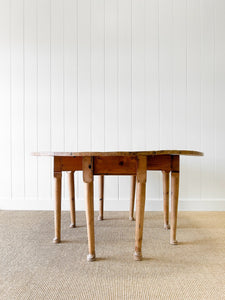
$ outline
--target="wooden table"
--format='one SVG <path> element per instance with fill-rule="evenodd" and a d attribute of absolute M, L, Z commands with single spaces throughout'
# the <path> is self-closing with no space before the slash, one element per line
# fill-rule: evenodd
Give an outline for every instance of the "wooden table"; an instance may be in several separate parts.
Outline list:
<path fill-rule="evenodd" d="M 44 152 L 32 153 L 36 156 L 50 156 L 54 158 L 54 172 L 55 194 L 55 242 L 60 242 L 61 234 L 61 180 L 63 171 L 83 171 L 83 179 L 85 186 L 86 214 L 88 241 L 89 253 L 87 257 L 87 261 L 94 261 L 95 259 L 94 213 L 93 192 L 93 175 L 136 175 L 137 180 L 136 224 L 135 235 L 135 245 L 134 260 L 142 260 L 142 241 L 145 203 L 146 179 L 146 174 L 147 170 L 156 170 L 166 172 L 168 175 L 171 171 L 171 221 L 170 244 L 177 245 L 176 234 L 179 186 L 179 176 L 180 166 L 179 168 L 180 155 L 203 156 L 202 152 L 183 150 L 165 150 L 163 151 L 126 152 Z"/>

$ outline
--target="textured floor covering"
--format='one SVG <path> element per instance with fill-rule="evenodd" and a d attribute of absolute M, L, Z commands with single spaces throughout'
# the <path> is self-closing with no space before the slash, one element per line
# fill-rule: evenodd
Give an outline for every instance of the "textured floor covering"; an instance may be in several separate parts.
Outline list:
<path fill-rule="evenodd" d="M 53 232 L 53 212 L 24 212 L 0 211 L 0 300 L 28 299 L 115 299 L 225 299 L 225 212 L 183 212 L 179 213 L 177 237 L 180 244 L 176 246 L 169 245 L 169 233 L 162 228 L 162 213 L 148 211 L 145 215 L 143 246 L 144 261 L 140 262 L 133 261 L 134 237 L 135 222 L 128 221 L 128 212 L 111 212 L 105 213 L 106 220 L 102 222 L 96 221 L 96 253 L 98 261 L 90 263 L 86 263 L 87 247 L 87 242 L 84 212 L 77 212 L 77 228 L 73 229 L 68 228 L 69 222 L 69 212 L 62 212 L 62 235 L 63 243 L 56 245 L 52 244 Z"/>

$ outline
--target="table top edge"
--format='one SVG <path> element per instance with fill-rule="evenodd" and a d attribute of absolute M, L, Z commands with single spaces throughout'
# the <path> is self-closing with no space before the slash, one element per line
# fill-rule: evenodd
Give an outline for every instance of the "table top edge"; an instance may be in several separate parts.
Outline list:
<path fill-rule="evenodd" d="M 202 152 L 191 150 L 154 150 L 152 151 L 134 151 L 104 152 L 50 152 L 46 151 L 34 152 L 31 153 L 32 156 L 49 156 L 53 157 L 58 156 L 75 157 L 80 156 L 78 157 L 91 156 L 138 156 L 165 155 L 177 155 L 198 156 L 204 156 L 204 153 Z"/>

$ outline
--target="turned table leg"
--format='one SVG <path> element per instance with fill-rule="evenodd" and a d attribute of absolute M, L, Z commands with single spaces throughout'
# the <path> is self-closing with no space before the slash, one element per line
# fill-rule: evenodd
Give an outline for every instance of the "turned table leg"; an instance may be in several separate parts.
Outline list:
<path fill-rule="evenodd" d="M 75 208 L 75 196 L 74 179 L 74 171 L 69 171 L 68 173 L 67 171 L 68 177 L 69 192 L 70 204 L 70 213 L 71 221 L 70 228 L 75 228 L 76 226 Z"/>
<path fill-rule="evenodd" d="M 134 259 L 139 261 L 142 260 L 142 244 L 143 230 L 144 218 L 145 202 L 146 182 L 146 177 L 147 161 L 146 157 L 140 157 L 138 158 L 137 177 L 137 190 L 136 211 L 136 219 L 135 240 L 135 248 Z"/>
<path fill-rule="evenodd" d="M 162 172 L 163 176 L 163 198 L 164 216 L 164 229 L 168 230 L 169 228 L 170 230 L 169 219 L 169 172 L 164 171 Z"/>
<path fill-rule="evenodd" d="M 172 171 L 171 174 L 171 225 L 170 240 L 170 244 L 175 245 L 177 244 L 176 236 L 177 218 L 178 205 L 179 189 L 179 172 L 175 171 L 177 172 Z"/>
<path fill-rule="evenodd" d="M 136 176 L 132 176 L 131 179 L 131 189 L 130 204 L 129 219 L 129 220 L 134 221 L 134 216 L 133 218 L 134 210 L 135 195 L 136 181 Z"/>
<path fill-rule="evenodd" d="M 55 229 L 55 237 L 53 240 L 54 243 L 60 243 L 61 239 L 61 183 L 62 173 L 60 172 L 54 172 L 54 179 L 55 197 L 55 209 L 54 213 Z"/>
<path fill-rule="evenodd" d="M 88 241 L 89 253 L 87 256 L 87 261 L 90 262 L 95 260 L 95 246 L 94 225 L 94 213 L 93 192 L 93 158 L 91 157 L 84 157 L 83 160 L 83 179 L 85 186 L 85 190 L 86 210 L 86 217 L 87 229 Z"/>
<path fill-rule="evenodd" d="M 99 177 L 99 213 L 98 220 L 103 220 L 104 204 L 104 177 L 105 176 L 101 175 Z"/>

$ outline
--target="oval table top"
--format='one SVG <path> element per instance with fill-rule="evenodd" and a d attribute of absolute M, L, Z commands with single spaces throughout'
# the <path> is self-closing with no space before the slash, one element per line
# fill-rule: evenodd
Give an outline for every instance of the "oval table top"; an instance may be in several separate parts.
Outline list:
<path fill-rule="evenodd" d="M 190 150 L 159 150 L 155 151 L 131 151 L 125 152 L 127 151 L 115 152 L 65 152 L 33 152 L 32 155 L 35 156 L 53 156 L 51 157 L 60 156 L 73 157 L 82 156 L 80 157 L 89 156 L 137 156 L 144 155 L 142 156 L 161 155 L 178 155 L 199 156 L 204 156 L 203 152 L 201 152 Z"/>

